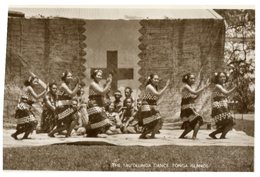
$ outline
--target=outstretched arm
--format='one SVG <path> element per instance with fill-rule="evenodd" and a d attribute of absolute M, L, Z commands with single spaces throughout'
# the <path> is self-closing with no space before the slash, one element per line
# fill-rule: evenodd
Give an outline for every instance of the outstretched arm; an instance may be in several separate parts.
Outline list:
<path fill-rule="evenodd" d="M 164 93 L 168 86 L 170 81 L 168 80 L 165 86 L 162 90 L 158 91 L 151 85 L 148 85 L 146 89 L 152 93 L 157 96 L 160 96 Z"/>
<path fill-rule="evenodd" d="M 41 86 L 45 89 L 47 88 L 47 86 L 42 80 L 38 78 L 38 81 Z M 30 72 L 30 75 L 33 77 L 38 77 L 32 72 Z"/>
<path fill-rule="evenodd" d="M 220 85 L 218 83 L 216 86 L 223 94 L 228 95 L 235 91 L 236 87 L 236 86 L 229 90 L 227 90 Z"/>
<path fill-rule="evenodd" d="M 39 99 L 42 98 L 47 91 L 46 89 L 42 92 L 39 94 L 38 94 L 34 91 L 32 87 L 28 87 L 28 90 L 35 99 Z"/>
<path fill-rule="evenodd" d="M 209 80 L 207 80 L 206 85 L 201 88 L 197 90 L 192 89 L 187 83 L 184 88 L 188 90 L 189 92 L 193 94 L 198 95 L 205 89 L 208 87 L 209 87 L 210 83 Z"/>
<path fill-rule="evenodd" d="M 75 88 L 72 90 L 64 83 L 62 83 L 61 86 L 61 90 L 63 90 L 68 94 L 73 97 L 74 96 L 75 96 L 80 87 L 78 83 Z"/>
<path fill-rule="evenodd" d="M 111 86 L 112 80 L 112 78 L 109 78 L 105 87 L 106 88 L 103 88 L 98 84 L 96 82 L 92 82 L 90 85 L 94 90 L 100 94 L 104 95 L 105 94 L 108 92 Z"/>

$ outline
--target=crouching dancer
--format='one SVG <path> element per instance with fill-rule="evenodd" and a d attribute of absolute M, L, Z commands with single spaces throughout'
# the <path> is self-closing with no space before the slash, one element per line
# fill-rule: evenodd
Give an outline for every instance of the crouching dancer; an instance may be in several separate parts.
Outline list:
<path fill-rule="evenodd" d="M 15 117 L 17 119 L 17 123 L 16 132 L 11 135 L 13 138 L 17 140 L 18 138 L 17 136 L 20 134 L 25 133 L 22 139 L 28 139 L 29 134 L 33 132 L 33 130 L 35 130 L 38 123 L 32 111 L 32 106 L 36 101 L 37 100 L 44 96 L 45 93 L 47 92 L 45 83 L 43 82 L 39 79 L 32 73 L 28 80 L 27 79 L 24 83 L 24 87 L 22 91 L 22 95 L 21 96 L 18 104 L 16 108 Z M 45 90 L 42 93 L 38 94 L 34 91 L 35 86 L 40 84 Z"/>
<path fill-rule="evenodd" d="M 148 79 L 148 80 L 143 98 L 141 110 L 141 119 L 142 123 L 139 123 L 144 126 L 143 132 L 142 133 L 139 138 L 142 139 L 147 139 L 146 135 L 150 133 L 151 133 L 150 139 L 151 138 L 155 138 L 155 133 L 157 133 L 162 126 L 162 119 L 160 114 L 157 108 L 157 101 L 162 95 L 165 91 L 169 84 L 169 79 L 167 82 L 165 86 L 162 90 L 158 91 L 158 87 L 159 79 L 158 75 L 152 73 Z"/>
<path fill-rule="evenodd" d="M 193 134 L 192 139 L 194 139 L 195 140 L 200 127 L 203 123 L 203 119 L 197 112 L 195 108 L 195 101 L 200 93 L 209 86 L 209 82 L 207 81 L 206 85 L 203 87 L 197 90 L 194 89 L 193 86 L 195 82 L 195 77 L 193 74 L 189 73 L 185 75 L 184 75 L 182 80 L 185 84 L 185 85 L 182 90 L 181 112 L 180 116 L 183 121 L 183 123 L 181 129 L 185 129 L 179 138 L 181 139 L 185 138 L 186 135 L 193 130 Z"/>

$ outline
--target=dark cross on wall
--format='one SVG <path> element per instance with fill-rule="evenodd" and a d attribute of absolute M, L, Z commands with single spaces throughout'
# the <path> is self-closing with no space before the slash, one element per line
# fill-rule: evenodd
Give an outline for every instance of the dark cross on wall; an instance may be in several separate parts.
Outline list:
<path fill-rule="evenodd" d="M 91 74 L 95 69 L 99 69 L 103 71 L 103 77 L 105 80 L 109 73 L 112 73 L 113 77 L 112 83 L 111 85 L 112 91 L 114 91 L 118 89 L 118 80 L 134 79 L 133 78 L 133 68 L 118 68 L 118 52 L 116 51 L 107 51 L 107 68 L 92 68 L 91 70 Z"/>

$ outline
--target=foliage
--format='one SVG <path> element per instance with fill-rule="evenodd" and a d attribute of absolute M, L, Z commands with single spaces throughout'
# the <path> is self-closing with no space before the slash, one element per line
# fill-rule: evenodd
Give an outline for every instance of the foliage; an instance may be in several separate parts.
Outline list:
<path fill-rule="evenodd" d="M 255 10 L 241 10 L 237 9 L 235 10 L 215 10 L 225 19 L 226 25 L 226 31 L 225 54 L 225 61 L 227 65 L 227 70 L 230 75 L 230 80 L 233 84 L 237 86 L 237 90 L 233 98 L 236 103 L 237 101 L 237 111 L 241 113 L 246 113 L 254 111 L 254 96 L 255 74 Z"/>

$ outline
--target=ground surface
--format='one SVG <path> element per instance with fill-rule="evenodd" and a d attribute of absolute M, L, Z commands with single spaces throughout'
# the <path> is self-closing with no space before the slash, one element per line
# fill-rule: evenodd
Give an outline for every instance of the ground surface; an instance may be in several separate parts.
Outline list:
<path fill-rule="evenodd" d="M 32 134 L 31 137 L 33 139 L 21 140 L 15 140 L 10 136 L 15 130 L 9 129 L 4 131 L 4 136 L 3 147 L 15 147 L 34 146 L 38 146 L 56 144 L 72 144 L 70 143 L 79 144 L 90 144 L 95 145 L 102 144 L 124 146 L 132 146 L 136 145 L 143 146 L 150 146 L 171 145 L 194 146 L 254 146 L 254 137 L 248 136 L 245 132 L 233 130 L 227 135 L 227 139 L 212 139 L 207 135 L 213 130 L 200 130 L 197 136 L 198 138 L 197 140 L 193 140 L 189 137 L 191 137 L 192 133 L 188 134 L 188 139 L 178 139 L 182 131 L 183 130 L 161 130 L 161 133 L 156 135 L 156 139 L 139 139 L 140 134 L 132 134 L 106 135 L 99 135 L 102 137 L 94 138 L 89 138 L 82 136 L 73 136 L 69 138 L 66 138 L 62 135 L 57 135 L 57 137 L 53 138 L 48 137 L 47 134 Z"/>

